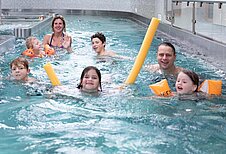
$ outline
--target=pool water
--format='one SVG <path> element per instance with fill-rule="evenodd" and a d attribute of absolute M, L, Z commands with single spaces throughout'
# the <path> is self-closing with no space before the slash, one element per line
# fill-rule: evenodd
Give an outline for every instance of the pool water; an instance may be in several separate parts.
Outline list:
<path fill-rule="evenodd" d="M 66 55 L 63 51 L 54 58 L 36 59 L 30 63 L 31 75 L 40 81 L 40 85 L 23 85 L 20 83 L 4 80 L 0 81 L 0 91 L 1 95 L 0 99 L 0 145 L 1 153 L 64 153 L 68 154 L 75 153 L 162 153 L 225 153 L 226 133 L 226 112 L 225 105 L 226 99 L 223 97 L 214 97 L 207 100 L 180 100 L 176 97 L 167 99 L 148 97 L 153 95 L 147 85 L 154 83 L 157 76 L 142 69 L 135 83 L 126 87 L 121 90 L 116 90 L 122 86 L 135 62 L 132 60 L 113 58 L 98 58 L 92 50 L 91 45 L 90 36 L 98 31 L 103 32 L 107 38 L 107 44 L 106 49 L 115 51 L 117 54 L 129 57 L 133 59 L 136 57 L 146 32 L 146 28 L 127 18 L 103 16 L 86 16 L 74 15 L 72 16 L 65 16 L 67 27 L 67 31 L 73 38 L 73 42 L 72 47 L 74 52 Z M 72 93 L 74 97 L 50 98 L 46 96 L 45 90 L 51 87 L 50 82 L 42 66 L 47 62 L 51 62 L 59 79 L 64 86 L 75 87 L 79 82 L 80 75 L 84 67 L 91 65 L 98 67 L 101 71 L 103 80 L 103 91 L 99 96 L 95 96 L 79 93 Z M 182 46 L 176 46 L 177 54 L 177 65 L 193 70 L 206 79 L 222 79 L 225 86 L 225 74 L 219 70 L 198 57 L 198 56 L 187 54 Z M 4 53 L 0 59 L 1 73 L 0 77 L 6 77 L 9 73 L 9 63 L 25 49 L 24 40 L 18 40 L 14 50 Z M 159 43 L 163 40 L 172 40 L 158 32 L 156 37 L 153 42 L 144 64 L 156 63 L 156 49 Z M 40 34 L 33 34 L 41 40 L 45 34 L 51 32 L 50 26 Z M 174 83 L 170 83 L 171 89 L 174 90 Z M 225 95 L 225 87 L 223 85 L 223 95 Z M 69 94 L 71 89 L 66 90 Z"/>

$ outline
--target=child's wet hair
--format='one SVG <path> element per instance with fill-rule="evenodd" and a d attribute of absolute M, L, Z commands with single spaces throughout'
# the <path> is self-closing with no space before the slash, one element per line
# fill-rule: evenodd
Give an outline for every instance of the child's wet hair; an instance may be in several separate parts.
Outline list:
<path fill-rule="evenodd" d="M 197 92 L 199 85 L 199 76 L 194 72 L 190 70 L 184 70 L 180 71 L 182 72 L 188 76 L 190 78 L 194 85 L 198 86 L 197 87 L 195 91 L 196 92 Z"/>
<path fill-rule="evenodd" d="M 31 48 L 32 50 L 33 46 L 33 42 L 36 38 L 31 36 L 27 38 L 26 41 L 26 45 L 27 49 Z"/>
<path fill-rule="evenodd" d="M 103 33 L 99 32 L 95 33 L 95 34 L 91 36 L 91 42 L 93 38 L 97 38 L 101 40 L 102 43 L 105 43 L 106 42 L 106 38 Z"/>
<path fill-rule="evenodd" d="M 29 69 L 29 65 L 27 60 L 25 59 L 27 58 L 19 57 L 15 59 L 10 63 L 10 66 L 11 70 L 13 65 L 18 66 L 20 65 L 18 64 L 22 64 L 27 70 Z"/>

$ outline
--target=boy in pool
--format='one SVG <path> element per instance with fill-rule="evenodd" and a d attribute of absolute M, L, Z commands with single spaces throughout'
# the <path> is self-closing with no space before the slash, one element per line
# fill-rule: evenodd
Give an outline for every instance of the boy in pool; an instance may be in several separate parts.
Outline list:
<path fill-rule="evenodd" d="M 91 36 L 92 48 L 97 54 L 99 56 L 107 56 L 119 58 L 130 60 L 132 60 L 132 58 L 124 56 L 118 55 L 114 52 L 112 51 L 108 51 L 105 49 L 106 43 L 106 38 L 103 33 L 99 32 L 95 33 L 95 34 Z"/>
<path fill-rule="evenodd" d="M 116 54 L 112 51 L 106 51 L 105 47 L 106 45 L 106 37 L 100 32 L 99 32 L 95 33 L 95 34 L 91 36 L 92 48 L 97 54 L 97 55 L 102 56 L 115 56 Z"/>
<path fill-rule="evenodd" d="M 12 75 L 12 79 L 17 81 L 28 82 L 26 83 L 31 83 L 36 81 L 37 80 L 33 78 L 28 76 L 28 75 L 30 72 L 30 71 L 29 67 L 28 62 L 25 58 L 21 57 L 15 59 L 10 63 L 10 67 Z"/>

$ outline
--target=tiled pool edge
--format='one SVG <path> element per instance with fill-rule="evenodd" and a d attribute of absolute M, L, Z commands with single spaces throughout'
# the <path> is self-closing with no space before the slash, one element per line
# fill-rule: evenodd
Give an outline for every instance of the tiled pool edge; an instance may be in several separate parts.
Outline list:
<path fill-rule="evenodd" d="M 16 40 L 15 36 L 11 35 L 0 35 L 0 41 L 1 39 L 0 44 L 0 55 L 7 51 L 11 49 L 15 46 L 15 40 Z"/>
<path fill-rule="evenodd" d="M 13 48 L 14 48 L 16 39 L 18 37 L 11 35 L 0 35 L 0 55 L 5 52 Z M 51 22 L 52 18 L 53 17 L 47 17 L 46 19 L 41 22 L 38 23 L 33 26 L 26 28 L 21 27 L 21 30 L 25 32 L 21 32 L 21 34 L 24 33 L 22 34 L 32 35 L 34 33 L 40 32 L 44 27 L 49 26 L 47 25 Z M 15 34 L 15 29 L 14 32 Z M 25 37 L 27 37 L 26 35 Z"/>
<path fill-rule="evenodd" d="M 27 38 L 27 37 L 32 35 L 34 33 L 38 33 L 50 23 L 52 19 L 53 18 L 49 16 L 47 17 L 42 21 L 38 22 L 38 23 L 28 27 L 19 27 L 14 29 L 14 36 L 16 36 L 16 38 Z"/>

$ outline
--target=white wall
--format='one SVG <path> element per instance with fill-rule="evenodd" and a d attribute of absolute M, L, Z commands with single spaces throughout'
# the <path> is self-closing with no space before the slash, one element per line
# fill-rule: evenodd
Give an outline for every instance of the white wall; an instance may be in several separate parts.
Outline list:
<path fill-rule="evenodd" d="M 147 18 L 150 18 L 156 15 L 154 14 L 155 10 L 155 5 L 157 0 L 63 0 L 36 0 L 38 1 L 30 0 L 2 0 L 2 9 L 13 9 L 11 10 L 18 9 L 61 9 L 82 10 L 101 10 L 116 11 L 129 12 L 136 13 Z"/>

